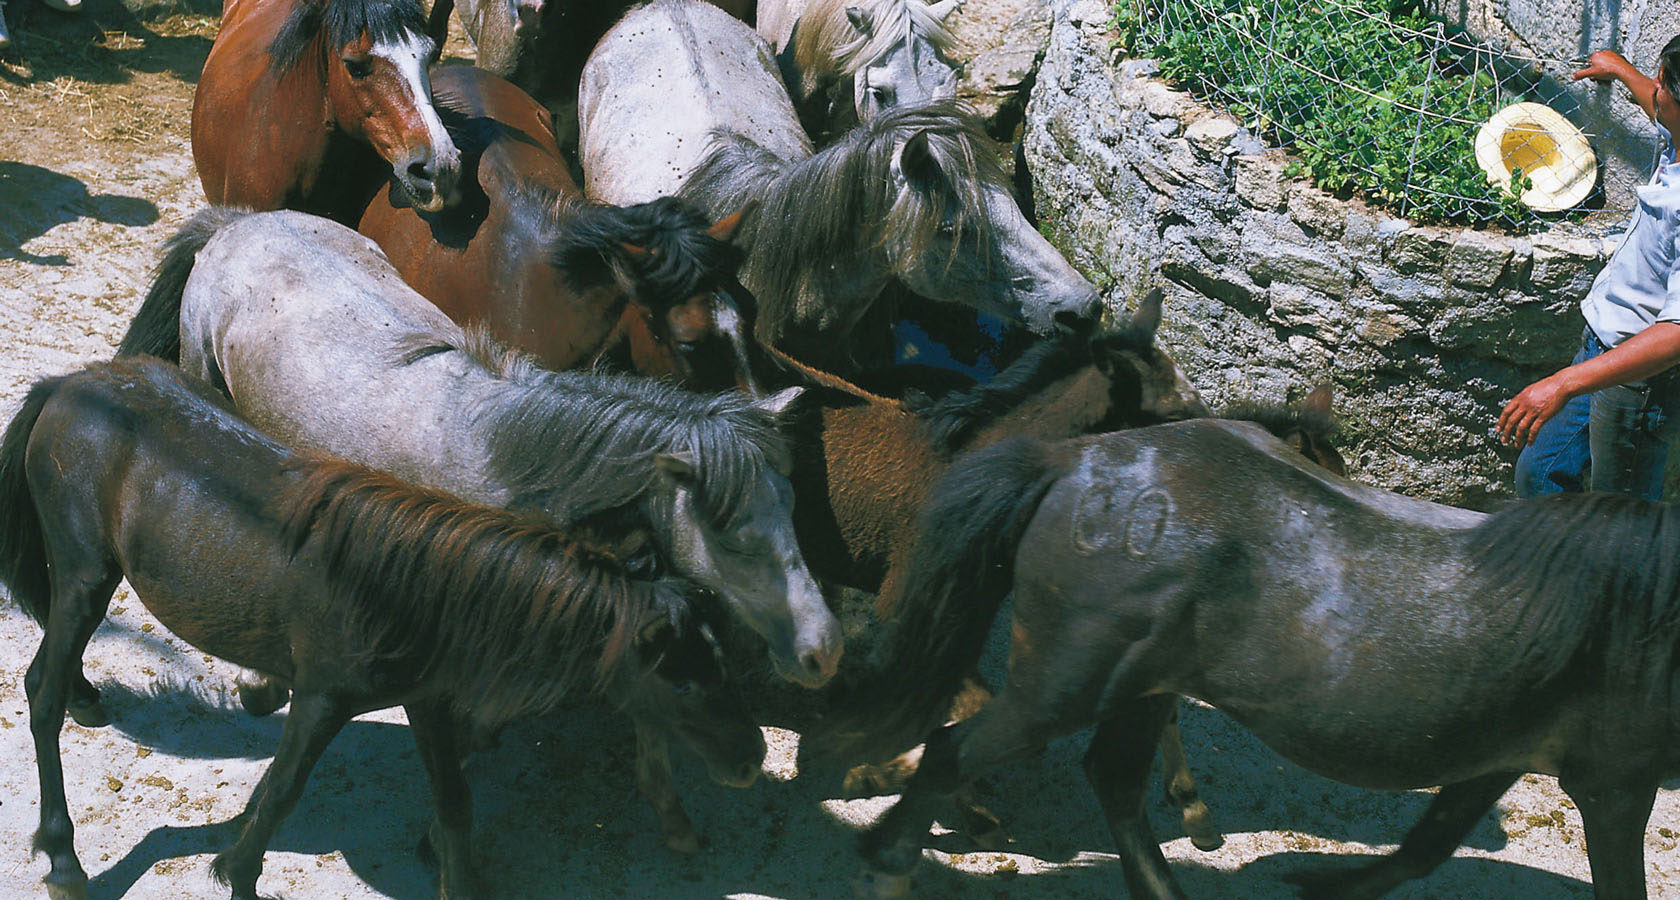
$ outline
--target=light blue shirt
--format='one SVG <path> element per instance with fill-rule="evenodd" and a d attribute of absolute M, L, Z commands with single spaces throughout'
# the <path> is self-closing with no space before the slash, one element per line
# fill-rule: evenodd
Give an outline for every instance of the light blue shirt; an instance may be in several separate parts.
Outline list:
<path fill-rule="evenodd" d="M 1657 128 L 1663 148 L 1650 183 L 1635 189 L 1637 204 L 1623 241 L 1596 278 L 1581 306 L 1589 327 L 1607 347 L 1613 347 L 1656 322 L 1680 322 L 1680 170 L 1670 133 L 1659 124 Z"/>

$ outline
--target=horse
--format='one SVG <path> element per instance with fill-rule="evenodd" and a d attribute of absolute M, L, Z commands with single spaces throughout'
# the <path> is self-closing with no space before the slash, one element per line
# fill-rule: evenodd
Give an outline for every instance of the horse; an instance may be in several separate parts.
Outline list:
<path fill-rule="evenodd" d="M 805 130 L 820 144 L 895 105 L 955 99 L 957 74 L 946 54 L 953 38 L 942 22 L 956 8 L 957 0 L 861 0 L 766 0 L 760 3 L 757 29 L 776 53 L 779 67 Z"/>
<path fill-rule="evenodd" d="M 418 0 L 229 0 L 194 95 L 191 129 L 193 158 L 209 202 L 261 209 L 296 208 L 352 224 L 379 185 L 389 180 L 417 208 L 436 211 L 454 201 L 459 173 L 458 152 L 432 106 L 427 67 L 437 59 L 437 44 L 427 37 Z"/>
<path fill-rule="evenodd" d="M 777 671 L 800 684 L 819 685 L 831 676 L 842 650 L 839 627 L 807 569 L 793 535 L 786 440 L 776 431 L 776 419 L 799 392 L 790 389 L 756 402 L 738 392 L 699 396 L 649 378 L 547 371 L 523 355 L 465 331 L 405 284 L 369 239 L 329 220 L 290 211 L 255 213 L 213 208 L 196 216 L 171 240 L 155 281 L 118 352 L 170 356 L 220 389 L 259 427 L 294 445 L 327 452 L 489 505 L 540 511 L 562 525 L 598 523 L 650 529 L 661 559 L 677 574 L 718 594 L 732 611 L 765 639 Z"/>
<path fill-rule="evenodd" d="M 946 473 L 927 504 L 901 591 L 919 599 L 884 667 L 897 691 L 866 712 L 872 739 L 894 734 L 927 741 L 921 764 L 899 803 L 862 837 L 860 847 L 878 896 L 902 896 L 939 796 L 1072 730 L 1096 725 L 1084 767 L 1116 841 L 1130 897 L 1183 898 L 1148 826 L 1141 800 L 1159 729 L 1182 694 L 1223 710 L 1283 755 L 1318 773 L 1356 786 L 1393 790 L 1443 784 L 1425 816 L 1392 855 L 1358 869 L 1302 877 L 1307 897 L 1375 897 L 1438 866 L 1522 772 L 1553 774 L 1581 812 L 1597 899 L 1644 898 L 1643 832 L 1660 780 L 1680 774 L 1673 686 L 1680 674 L 1680 509 L 1614 495 L 1573 495 L 1513 502 L 1491 516 L 1421 501 L 1344 480 L 1312 465 L 1255 425 L 1217 420 L 1194 420 L 1060 442 L 1009 440 L 964 458 Z M 931 733 L 958 678 L 972 665 L 1006 593 L 1013 608 L 1008 685 L 978 716 Z"/>
<path fill-rule="evenodd" d="M 899 576 L 917 515 L 933 478 L 964 449 L 986 445 L 1015 432 L 1060 437 L 1207 414 L 1206 408 L 1174 360 L 1153 342 L 1161 313 L 1162 293 L 1156 289 L 1143 298 L 1127 326 L 1098 337 L 1070 335 L 1045 340 L 989 384 L 954 392 L 937 401 L 919 406 L 872 395 L 833 377 L 784 359 L 782 377 L 804 385 L 807 393 L 789 414 L 784 430 L 793 442 L 794 525 L 811 570 L 823 583 L 875 594 Z M 765 721 L 801 731 L 804 750 L 822 747 L 822 712 L 843 703 L 853 685 L 839 682 L 817 695 L 801 690 L 794 697 L 743 669 L 743 683 Z M 659 815 L 663 842 L 678 852 L 693 852 L 700 844 L 673 788 L 649 798 Z M 638 771 L 660 773 L 650 782 L 670 786 L 669 764 L 657 744 L 638 744 Z M 850 640 L 879 644 L 893 627 L 889 611 L 881 611 L 867 634 L 854 634 Z M 996 830 L 985 811 L 965 804 L 963 817 L 971 834 Z M 750 641 L 725 638 L 732 659 L 758 658 Z M 847 658 L 863 668 L 869 655 L 848 651 Z M 854 671 L 839 680 L 854 683 L 861 676 Z"/>
<path fill-rule="evenodd" d="M 314 763 L 339 730 L 359 713 L 402 705 L 427 772 L 436 806 L 433 846 L 440 851 L 440 897 L 473 897 L 469 842 L 470 800 L 455 735 L 457 720 L 490 723 L 551 708 L 573 693 L 598 693 L 632 713 L 639 725 L 673 732 L 696 750 L 720 783 L 744 786 L 753 782 L 765 752 L 761 733 L 724 680 L 705 629 L 694 625 L 681 582 L 634 576 L 636 543 L 562 531 L 533 516 L 472 505 L 339 460 L 293 452 L 243 421 L 223 398 L 162 361 L 134 357 L 36 383 L 0 441 L 0 581 L 46 634 L 25 678 L 43 802 L 35 846 L 52 860 L 46 884 L 53 900 L 87 897 L 87 876 L 75 856 L 59 744 L 66 703 L 85 648 L 122 577 L 163 625 L 197 649 L 289 681 L 296 693 L 273 761 L 238 820 L 240 837 L 212 866 L 235 900 L 254 900 L 265 847 L 297 801 Z"/>
<path fill-rule="evenodd" d="M 863 336 L 854 326 L 893 282 L 932 300 L 962 304 L 1020 321 L 1039 333 L 1087 327 L 1100 309 L 1097 291 L 1030 225 L 1017 206 L 992 144 L 976 120 L 951 103 L 894 107 L 813 155 L 761 37 L 698 0 L 656 0 L 631 12 L 599 42 L 583 73 L 579 102 L 586 195 L 621 206 L 675 193 L 718 215 L 755 204 L 736 237 L 749 254 L 740 279 L 759 301 L 758 338 L 822 369 L 847 372 L 890 357 L 890 339 L 885 333 Z"/>
<path fill-rule="evenodd" d="M 494 338 L 533 354 L 546 368 L 561 369 L 611 362 L 617 367 L 670 378 L 694 390 L 757 389 L 735 348 L 745 335 L 721 334 L 715 309 L 725 307 L 728 322 L 739 322 L 742 289 L 735 278 L 743 253 L 727 243 L 739 216 L 706 222 L 695 208 L 669 197 L 625 209 L 586 203 L 556 144 L 548 112 L 507 80 L 471 67 L 445 67 L 433 73 L 434 100 L 463 154 L 462 201 L 446 210 L 425 213 L 381 193 L 360 216 L 358 230 L 375 241 L 408 284 L 463 326 L 482 323 Z"/>

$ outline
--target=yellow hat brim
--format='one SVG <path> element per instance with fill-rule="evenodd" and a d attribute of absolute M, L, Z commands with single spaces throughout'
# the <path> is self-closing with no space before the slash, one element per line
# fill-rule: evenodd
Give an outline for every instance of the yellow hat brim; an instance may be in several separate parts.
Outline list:
<path fill-rule="evenodd" d="M 1551 107 L 1539 103 L 1521 102 L 1502 109 L 1480 128 L 1475 141 L 1476 160 L 1494 187 L 1509 190 L 1513 167 L 1522 167 L 1524 176 L 1532 179 L 1533 185 L 1518 198 L 1519 202 L 1537 211 L 1554 212 L 1576 207 L 1590 195 L 1597 178 L 1596 157 L 1584 133 Z"/>

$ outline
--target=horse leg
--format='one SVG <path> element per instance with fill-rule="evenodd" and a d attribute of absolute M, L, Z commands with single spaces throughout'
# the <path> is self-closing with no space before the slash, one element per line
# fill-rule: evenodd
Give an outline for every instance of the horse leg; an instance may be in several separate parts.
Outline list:
<path fill-rule="evenodd" d="M 654 810 L 659 820 L 662 841 L 667 848 L 678 853 L 695 854 L 701 849 L 700 840 L 674 789 L 666 738 L 661 731 L 638 720 L 636 724 L 636 760 L 637 786 L 643 798 Z"/>
<path fill-rule="evenodd" d="M 1498 800 L 1518 777 L 1516 773 L 1492 773 L 1471 780 L 1443 786 L 1422 818 L 1407 835 L 1399 849 L 1369 865 L 1351 871 L 1298 874 L 1289 878 L 1300 887 L 1302 897 L 1316 900 L 1376 898 L 1407 881 L 1425 876 L 1450 857 L 1462 843 L 1476 823 Z"/>
<path fill-rule="evenodd" d="M 1160 733 L 1180 702 L 1176 694 L 1146 696 L 1123 705 L 1099 723 L 1084 760 L 1085 774 L 1100 801 L 1123 866 L 1129 897 L 1165 900 L 1186 900 L 1170 869 L 1149 826 L 1143 802 Z"/>
<path fill-rule="evenodd" d="M 929 736 L 919 766 L 905 788 L 900 801 L 860 837 L 859 850 L 868 868 L 861 888 L 882 899 L 909 896 L 910 874 L 921 855 L 921 845 L 936 815 L 939 802 L 980 775 L 1010 761 L 1040 753 L 1050 732 L 1034 703 L 1013 701 L 1008 691 L 972 718 L 939 728 Z"/>
<path fill-rule="evenodd" d="M 311 770 L 326 746 L 351 717 L 344 706 L 326 695 L 317 693 L 300 693 L 294 699 L 273 761 L 264 774 L 241 816 L 244 823 L 242 833 L 232 848 L 217 856 L 212 865 L 212 872 L 218 880 L 231 887 L 233 900 L 257 900 L 256 882 L 261 871 L 263 854 L 275 831 L 295 806 Z"/>
<path fill-rule="evenodd" d="M 1213 822 L 1211 812 L 1199 796 L 1199 792 L 1184 751 L 1179 723 L 1180 703 L 1174 703 L 1170 718 L 1162 729 L 1159 746 L 1162 763 L 1162 781 L 1167 800 L 1180 810 L 1182 826 L 1191 839 L 1193 845 L 1203 851 L 1215 851 L 1223 845 L 1223 835 Z"/>
<path fill-rule="evenodd" d="M 24 677 L 41 792 L 40 825 L 34 837 L 33 851 L 48 854 L 51 868 L 44 880 L 50 900 L 86 900 L 87 878 L 74 853 L 74 825 L 68 810 L 59 740 L 72 693 L 77 689 L 81 656 L 121 577 L 112 571 L 75 572 L 75 565 L 61 561 L 52 573 L 51 602 L 43 641 Z"/>
<path fill-rule="evenodd" d="M 100 691 L 86 678 L 85 673 L 77 671 L 68 701 L 67 711 L 70 717 L 76 724 L 90 728 L 102 727 L 110 724 L 111 718 L 100 702 Z"/>
<path fill-rule="evenodd" d="M 1627 779 L 1616 780 L 1595 777 L 1590 779 L 1560 779 L 1560 784 L 1576 804 L 1581 814 L 1596 900 L 1645 900 L 1644 834 L 1656 793 L 1655 782 L 1630 783 Z"/>
<path fill-rule="evenodd" d="M 470 848 L 471 814 L 470 791 L 461 769 L 461 756 L 457 743 L 459 724 L 443 702 L 405 705 L 412 734 L 426 769 L 433 796 L 436 816 L 430 832 L 432 848 L 439 853 L 439 897 L 445 900 L 464 900 L 475 895 L 475 886 Z"/>

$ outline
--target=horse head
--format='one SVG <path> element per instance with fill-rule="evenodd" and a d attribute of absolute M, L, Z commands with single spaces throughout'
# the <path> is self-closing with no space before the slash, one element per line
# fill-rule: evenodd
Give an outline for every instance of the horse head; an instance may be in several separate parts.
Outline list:
<path fill-rule="evenodd" d="M 635 637 L 635 652 L 646 673 L 630 685 L 626 707 L 639 723 L 655 724 L 691 748 L 705 764 L 712 779 L 723 786 L 748 788 L 760 774 L 766 747 L 762 733 L 733 683 L 726 678 L 720 650 L 709 622 L 682 595 L 683 583 L 667 581 L 658 586 L 666 601 L 652 610 Z"/>
<path fill-rule="evenodd" d="M 269 46 L 274 67 L 281 72 L 300 61 L 309 46 L 318 44 L 326 77 L 326 93 L 331 119 L 346 135 L 368 143 L 392 167 L 393 177 L 418 209 L 438 211 L 456 200 L 460 166 L 458 151 L 433 107 L 428 67 L 436 61 L 439 47 L 426 33 L 425 19 L 416 0 L 328 0 L 301 3 Z"/>
<path fill-rule="evenodd" d="M 890 182 L 894 195 L 885 214 L 883 241 L 891 270 L 910 290 L 931 299 L 962 303 L 1021 322 L 1039 333 L 1088 329 L 1101 310 L 1097 290 L 1028 222 L 1015 200 L 992 147 L 975 120 L 946 103 L 889 110 L 878 119 L 882 135 L 892 135 Z"/>
<path fill-rule="evenodd" d="M 853 104 L 859 122 L 869 122 L 887 108 L 956 98 L 956 70 L 944 53 L 952 38 L 941 22 L 956 6 L 956 0 L 928 4 L 918 0 L 877 0 L 871 3 L 845 7 L 845 16 L 857 35 L 835 52 L 845 71 L 851 71 Z"/>
<path fill-rule="evenodd" d="M 805 564 L 792 527 L 791 453 L 775 431 L 777 421 L 803 389 L 790 387 L 732 416 L 736 440 L 726 441 L 707 437 L 721 417 L 696 424 L 694 451 L 656 454 L 653 460 L 657 484 L 650 487 L 647 509 L 656 531 L 664 531 L 670 566 L 677 574 L 718 594 L 734 615 L 767 640 L 773 665 L 782 677 L 810 687 L 820 686 L 835 674 L 843 648 L 839 625 Z"/>
<path fill-rule="evenodd" d="M 756 396 L 752 348 L 747 342 L 753 301 L 736 277 L 745 254 L 730 241 L 742 219 L 741 210 L 709 223 L 696 207 L 671 197 L 629 207 L 591 207 L 580 212 L 555 242 L 549 258 L 578 292 L 597 291 L 606 296 L 603 304 L 623 307 L 611 344 L 625 342 L 634 368 L 643 374 L 670 377 L 692 389 L 707 391 L 739 386 Z"/>
<path fill-rule="evenodd" d="M 1163 291 L 1157 287 L 1148 292 L 1125 328 L 1113 335 L 1093 341 L 1092 356 L 1095 367 L 1109 379 L 1111 404 L 1104 421 L 1105 430 L 1208 416 L 1210 411 L 1180 366 L 1154 339 L 1162 318 Z"/>

